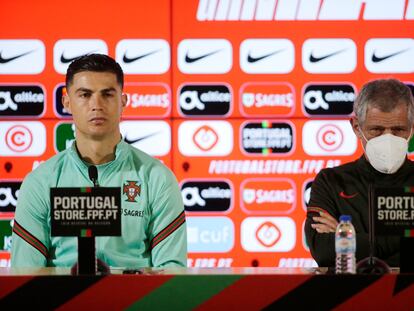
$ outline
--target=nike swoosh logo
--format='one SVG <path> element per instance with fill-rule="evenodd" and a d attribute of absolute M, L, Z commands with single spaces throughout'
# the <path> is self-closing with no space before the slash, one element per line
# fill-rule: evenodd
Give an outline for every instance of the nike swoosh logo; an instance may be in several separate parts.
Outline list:
<path fill-rule="evenodd" d="M 345 191 L 341 191 L 339 194 L 342 198 L 349 199 L 353 198 L 359 194 L 357 192 L 353 194 L 348 195 L 343 192 Z"/>
<path fill-rule="evenodd" d="M 129 144 L 133 144 L 141 141 L 156 135 L 160 132 L 154 132 L 156 133 L 152 133 L 145 136 L 140 137 L 136 139 L 131 140 L 129 139 L 125 136 L 124 141 Z"/>
<path fill-rule="evenodd" d="M 126 51 L 123 57 L 123 62 L 126 63 L 131 63 L 156 53 L 160 51 L 159 49 L 157 50 L 156 50 L 149 52 L 145 54 L 140 55 L 136 57 L 130 58 L 126 56 Z"/>
<path fill-rule="evenodd" d="M 250 63 L 254 63 L 261 60 L 269 57 L 278 53 L 282 52 L 285 49 L 279 49 L 281 50 L 277 50 L 268 54 L 263 55 L 259 57 L 252 57 L 250 53 L 250 51 L 248 56 L 247 58 L 247 61 Z"/>
<path fill-rule="evenodd" d="M 29 54 L 33 52 L 35 50 L 33 50 L 26 52 L 12 57 L 6 58 L 5 58 L 1 55 L 2 53 L 2 51 L 0 51 L 0 64 L 5 64 L 10 62 L 14 60 Z"/>
<path fill-rule="evenodd" d="M 341 53 L 347 49 L 342 49 L 329 54 L 327 54 L 323 56 L 319 57 L 315 57 L 311 51 L 310 59 L 309 57 L 310 62 L 315 63 L 323 60 L 327 58 L 329 58 L 340 53 Z"/>
<path fill-rule="evenodd" d="M 79 55 L 75 56 L 76 57 L 66 58 L 64 55 L 64 51 L 61 55 L 60 59 L 61 63 L 69 63 L 78 58 L 92 53 L 97 52 L 95 51 L 97 50 L 93 51 Z"/>
<path fill-rule="evenodd" d="M 192 57 L 188 56 L 188 51 L 185 57 L 185 62 L 189 63 L 193 63 L 200 60 L 210 56 L 217 53 L 222 50 L 215 50 L 217 51 L 213 51 L 206 54 L 201 55 L 197 57 Z"/>
<path fill-rule="evenodd" d="M 397 52 L 390 54 L 389 54 L 385 56 L 379 57 L 375 54 L 375 50 L 374 52 L 371 59 L 372 59 L 372 62 L 376 63 L 381 62 L 387 59 L 395 56 L 405 52 L 409 50 L 411 48 L 406 48 L 408 49 L 401 50 Z"/>

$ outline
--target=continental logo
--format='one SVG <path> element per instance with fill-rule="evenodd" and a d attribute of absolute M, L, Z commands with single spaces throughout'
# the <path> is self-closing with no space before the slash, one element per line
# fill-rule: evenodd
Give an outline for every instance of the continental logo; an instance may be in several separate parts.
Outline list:
<path fill-rule="evenodd" d="M 5 117 L 24 117 L 28 116 L 35 117 L 41 117 L 45 110 L 45 97 L 46 99 L 45 91 L 42 86 L 34 85 L 12 85 L 0 84 L 0 116 Z"/>
<path fill-rule="evenodd" d="M 292 125 L 286 122 L 270 122 L 265 120 L 261 122 L 246 122 L 241 128 L 241 144 L 242 150 L 247 154 L 262 154 L 262 156 L 288 154 L 292 152 L 294 148 L 293 128 Z"/>
<path fill-rule="evenodd" d="M 241 206 L 244 211 L 250 214 L 288 214 L 296 207 L 296 187 L 293 181 L 287 179 L 269 178 L 256 178 L 254 179 L 246 179 L 241 185 L 240 194 L 241 192 Z"/>
<path fill-rule="evenodd" d="M 302 101 L 303 105 L 304 113 L 310 115 L 332 116 L 349 115 L 353 112 L 353 105 L 356 95 L 354 87 L 350 84 L 343 84 L 312 84 L 308 85 L 304 88 Z"/>
<path fill-rule="evenodd" d="M 198 21 L 275 21 L 329 20 L 334 21 L 365 20 L 414 20 L 414 0 L 398 1 L 378 1 L 374 0 L 360 1 L 327 0 L 319 1 L 264 1 L 258 0 L 254 1 L 226 0 L 199 0 L 199 3 L 196 15 Z"/>
<path fill-rule="evenodd" d="M 166 84 L 160 83 L 126 83 L 123 91 L 127 94 L 128 100 L 123 115 L 129 117 L 136 117 L 137 115 L 141 118 L 150 117 L 164 117 L 168 116 L 171 110 L 171 100 L 170 89 Z"/>
<path fill-rule="evenodd" d="M 230 87 L 223 84 L 209 85 L 195 85 L 185 85 L 180 88 L 178 101 L 180 113 L 184 116 L 225 116 L 230 113 L 232 102 L 232 94 L 230 90 Z"/>
<path fill-rule="evenodd" d="M 218 181 L 212 180 L 193 180 L 189 181 L 185 181 L 181 186 L 181 191 L 185 209 L 186 211 L 195 212 L 224 212 L 229 211 L 232 205 L 232 197 L 233 195 L 230 183 L 222 180 Z"/>
<path fill-rule="evenodd" d="M 266 83 L 247 83 L 242 85 L 240 93 L 241 103 L 240 108 L 242 113 L 246 116 L 258 116 L 256 117 L 265 116 L 289 116 L 293 114 L 295 107 L 295 93 L 292 85 L 287 83 L 275 83 L 270 82 Z"/>

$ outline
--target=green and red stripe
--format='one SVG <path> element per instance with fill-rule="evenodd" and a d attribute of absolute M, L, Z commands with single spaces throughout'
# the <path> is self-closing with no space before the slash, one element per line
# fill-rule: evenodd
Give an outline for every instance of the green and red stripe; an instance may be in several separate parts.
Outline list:
<path fill-rule="evenodd" d="M 178 229 L 181 225 L 185 223 L 185 215 L 184 211 L 176 218 L 165 228 L 152 239 L 150 246 L 151 250 L 157 245 L 169 236 Z"/>
<path fill-rule="evenodd" d="M 13 232 L 23 239 L 25 241 L 36 249 L 43 255 L 44 255 L 46 259 L 48 256 L 48 250 L 46 246 L 38 239 L 28 231 L 24 229 L 15 219 L 13 227 Z"/>

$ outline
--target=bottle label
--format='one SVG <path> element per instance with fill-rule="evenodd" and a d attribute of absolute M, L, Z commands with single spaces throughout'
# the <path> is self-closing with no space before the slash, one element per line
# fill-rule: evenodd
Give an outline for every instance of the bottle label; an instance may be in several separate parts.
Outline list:
<path fill-rule="evenodd" d="M 336 241 L 335 245 L 336 253 L 344 253 L 355 252 L 356 250 L 356 243 L 355 239 L 343 237 L 341 238 L 337 238 Z"/>

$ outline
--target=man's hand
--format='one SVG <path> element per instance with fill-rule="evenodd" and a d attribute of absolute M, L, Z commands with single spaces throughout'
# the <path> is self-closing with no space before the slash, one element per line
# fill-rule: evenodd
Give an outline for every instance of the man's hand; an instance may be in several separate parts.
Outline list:
<path fill-rule="evenodd" d="M 337 220 L 334 218 L 329 214 L 321 211 L 319 214 L 321 216 L 315 216 L 311 218 L 316 222 L 315 224 L 311 224 L 311 227 L 317 231 L 319 233 L 331 233 L 336 231 L 336 228 L 338 224 Z"/>

